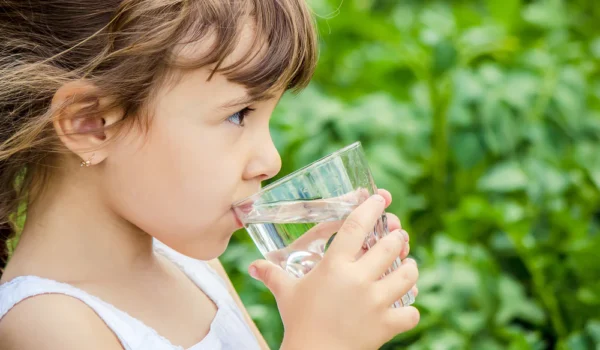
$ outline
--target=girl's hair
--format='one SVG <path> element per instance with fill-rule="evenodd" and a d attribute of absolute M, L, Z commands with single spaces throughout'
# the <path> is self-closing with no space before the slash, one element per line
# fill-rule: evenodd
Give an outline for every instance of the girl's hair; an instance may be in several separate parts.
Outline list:
<path fill-rule="evenodd" d="M 89 101 L 94 108 L 85 113 L 98 113 L 100 96 L 115 103 L 101 108 L 119 107 L 124 113 L 123 120 L 138 121 L 154 87 L 174 77 L 173 73 L 208 66 L 216 73 L 224 74 L 230 81 L 244 85 L 252 98 L 260 99 L 276 91 L 302 88 L 308 84 L 316 64 L 317 48 L 313 19 L 304 0 L 0 0 L 0 277 L 9 255 L 7 243 L 15 234 L 15 222 L 19 209 L 32 200 L 33 195 L 47 176 L 52 154 L 62 149 L 51 122 L 57 113 L 49 108 L 55 92 L 66 82 L 84 79 L 98 88 L 94 95 L 76 97 L 77 101 Z M 236 48 L 242 26 L 250 24 L 255 36 L 249 53 L 236 62 L 226 66 L 223 60 Z M 212 45 L 202 57 L 190 58 L 179 54 L 184 46 L 202 39 Z"/>

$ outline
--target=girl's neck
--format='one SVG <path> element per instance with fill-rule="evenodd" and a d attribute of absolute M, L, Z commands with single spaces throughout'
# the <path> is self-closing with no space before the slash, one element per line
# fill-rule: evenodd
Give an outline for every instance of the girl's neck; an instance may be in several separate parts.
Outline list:
<path fill-rule="evenodd" d="M 89 281 L 93 279 L 112 279 L 129 276 L 137 271 L 153 268 L 157 263 L 152 246 L 152 237 L 116 214 L 105 200 L 95 172 L 91 168 L 68 177 L 54 178 L 28 207 L 26 223 L 19 244 L 3 277 L 3 281 L 19 275 L 35 275 L 73 283 Z"/>

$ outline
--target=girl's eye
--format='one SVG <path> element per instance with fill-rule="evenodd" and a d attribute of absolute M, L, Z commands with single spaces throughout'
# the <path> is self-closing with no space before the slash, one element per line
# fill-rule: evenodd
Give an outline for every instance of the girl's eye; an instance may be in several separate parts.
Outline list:
<path fill-rule="evenodd" d="M 254 111 L 254 109 L 247 107 L 239 111 L 228 117 L 227 121 L 238 126 L 243 127 L 244 125 L 244 120 L 251 111 Z"/>

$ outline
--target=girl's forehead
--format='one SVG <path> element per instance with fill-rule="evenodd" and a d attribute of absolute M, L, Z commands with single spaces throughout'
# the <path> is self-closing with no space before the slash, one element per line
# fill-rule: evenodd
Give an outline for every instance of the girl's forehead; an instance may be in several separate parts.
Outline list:
<path fill-rule="evenodd" d="M 229 107 L 236 105 L 246 105 L 260 97 L 249 95 L 243 85 L 228 78 L 237 71 L 251 70 L 253 66 L 259 66 L 264 59 L 267 51 L 266 39 L 257 36 L 256 27 L 254 20 L 248 19 L 238 28 L 236 41 L 229 52 L 217 62 L 212 62 L 198 68 L 198 72 L 193 75 L 196 81 L 210 82 L 211 87 L 215 93 L 224 88 L 231 94 L 239 97 L 222 106 Z M 191 64 L 209 56 L 219 44 L 218 36 L 214 30 L 197 40 L 179 43 L 174 50 L 175 58 L 175 66 Z M 179 81 L 186 71 L 176 70 L 174 83 Z M 263 95 L 260 99 L 272 97 L 271 93 Z M 224 67 L 229 67 L 229 70 L 219 70 Z"/>

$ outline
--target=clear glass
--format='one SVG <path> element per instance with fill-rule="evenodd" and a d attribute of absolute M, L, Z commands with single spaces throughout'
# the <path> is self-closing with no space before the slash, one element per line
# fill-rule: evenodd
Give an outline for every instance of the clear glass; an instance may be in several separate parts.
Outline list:
<path fill-rule="evenodd" d="M 323 257 L 345 219 L 352 211 L 377 190 L 360 143 L 357 142 L 311 164 L 265 187 L 259 192 L 237 203 L 232 208 L 265 258 L 281 267 L 294 276 L 301 277 L 310 271 Z M 357 257 L 363 254 L 388 232 L 385 213 L 381 216 L 371 232 L 366 235 L 364 244 Z M 414 297 L 410 291 L 392 306 L 397 307 L 411 305 L 414 301 Z M 383 276 L 389 274 L 402 263 L 399 257 Z"/>

